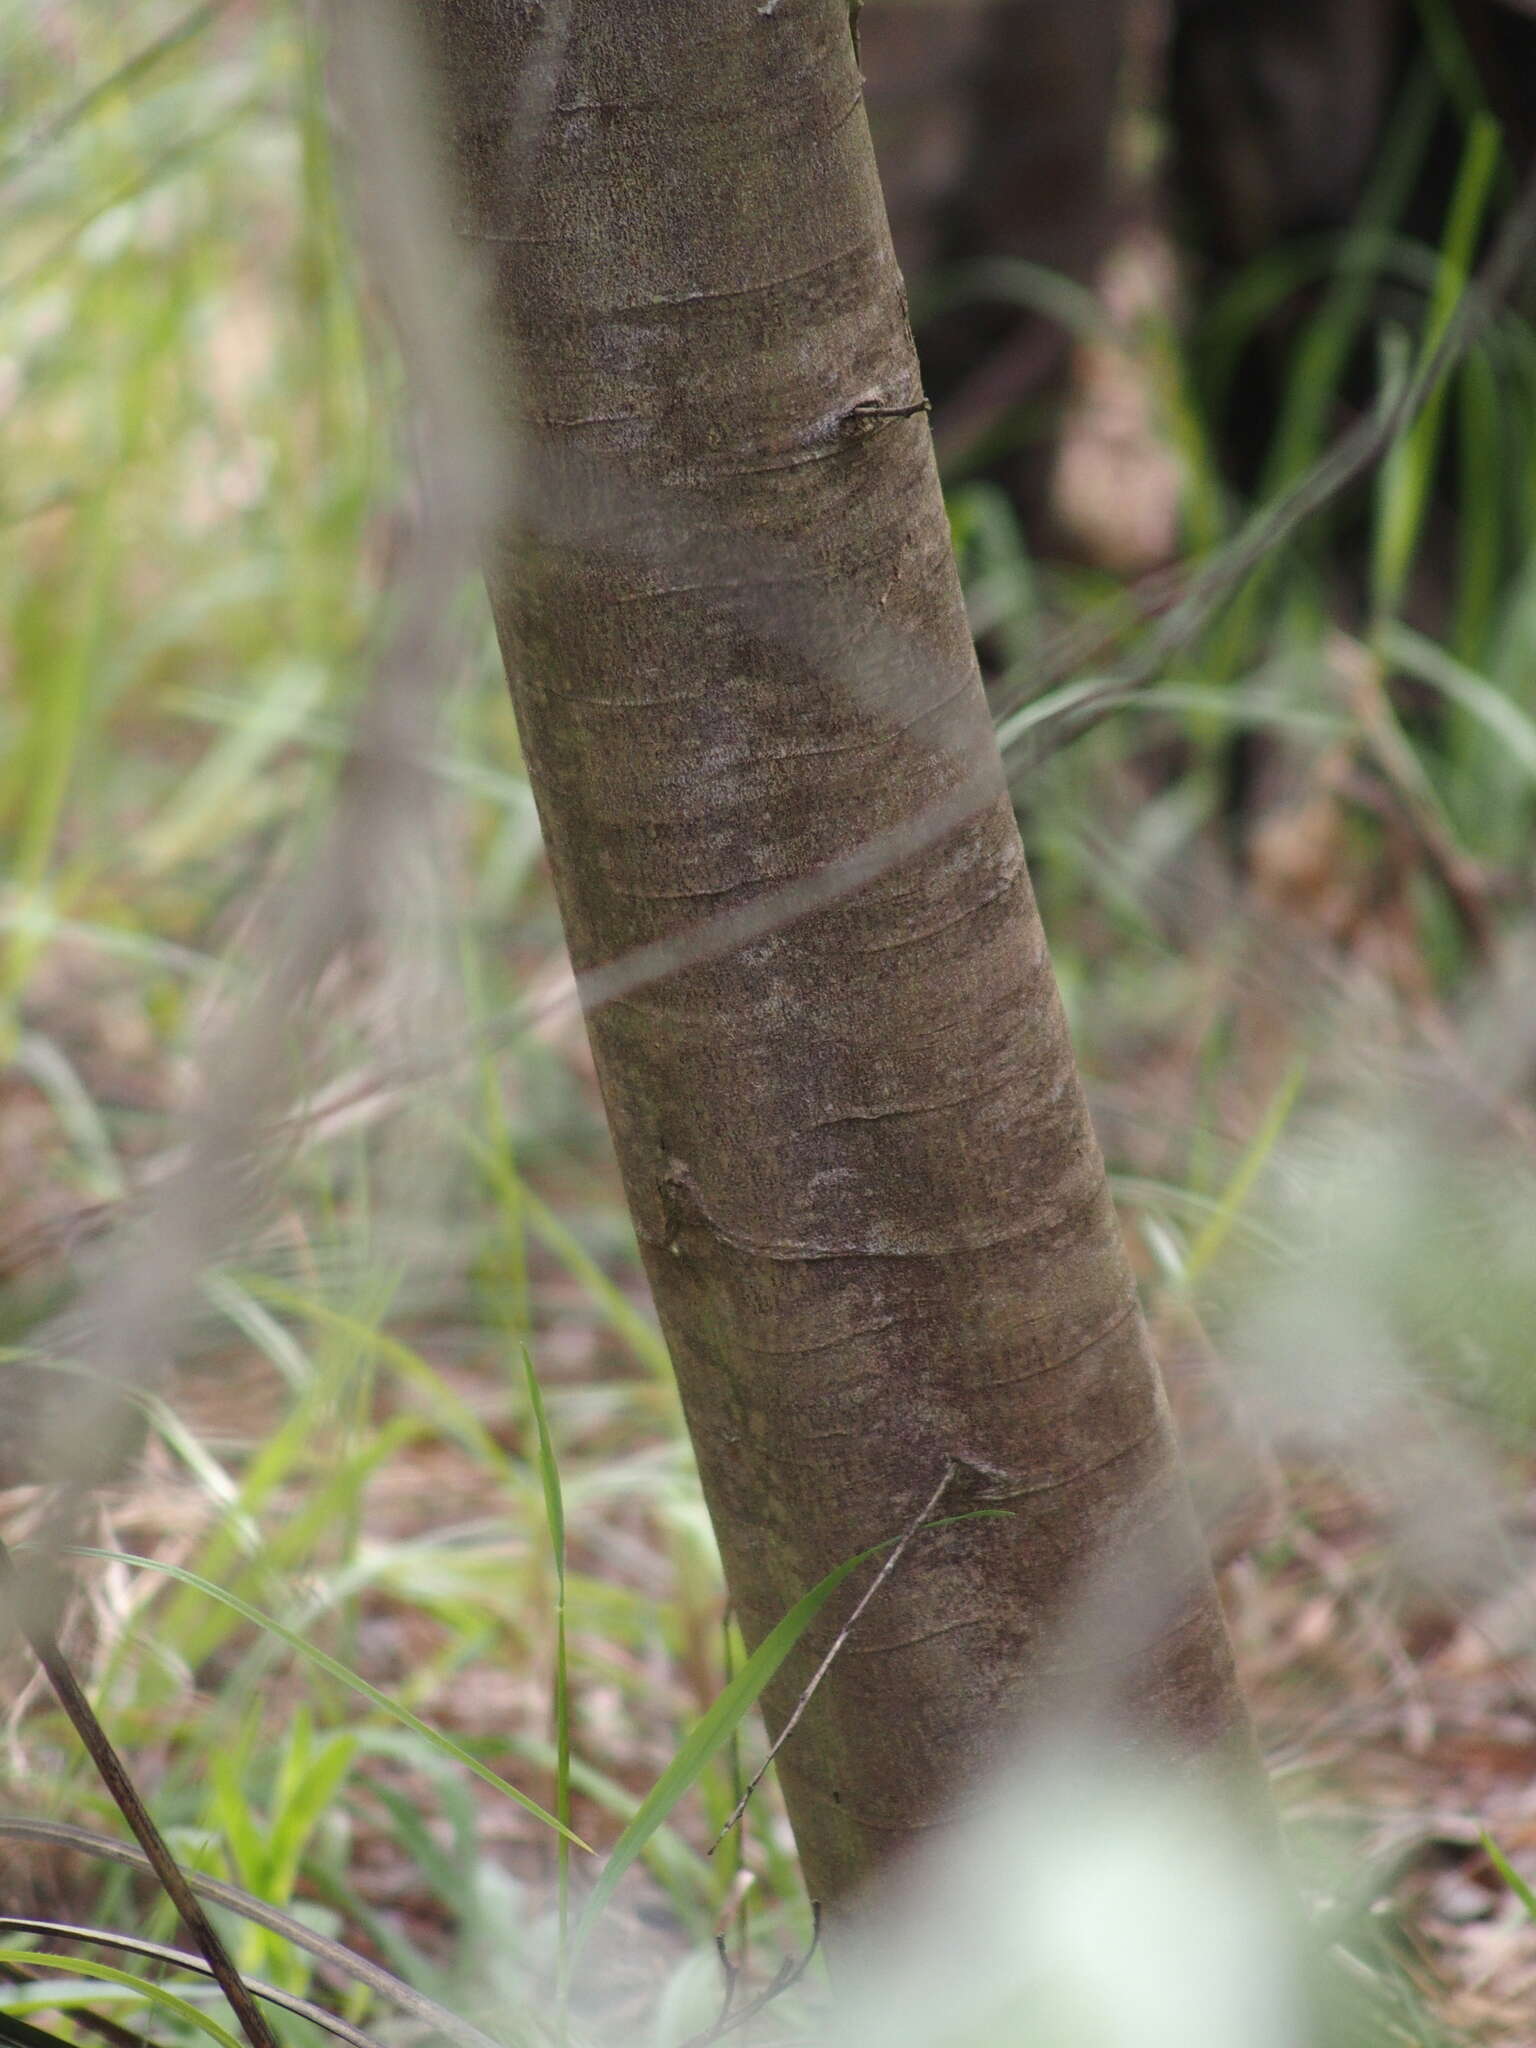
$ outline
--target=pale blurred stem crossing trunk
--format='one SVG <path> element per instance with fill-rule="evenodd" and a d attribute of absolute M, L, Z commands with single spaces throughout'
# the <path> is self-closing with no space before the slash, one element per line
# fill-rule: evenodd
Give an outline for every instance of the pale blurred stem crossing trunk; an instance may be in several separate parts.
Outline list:
<path fill-rule="evenodd" d="M 614 1139 L 744 1633 L 753 1642 L 830 1566 L 903 1528 L 952 1463 L 948 1508 L 1007 1507 L 918 1539 L 835 1665 L 782 1758 L 782 1778 L 812 1895 L 834 1902 L 932 1825 L 1028 1713 L 1058 1698 L 1118 1699 L 1146 1743 L 1182 1757 L 1219 1752 L 1254 1770 L 1227 1643 L 1076 1071 L 971 650 L 863 108 L 845 0 L 573 0 L 568 12 L 497 0 L 419 0 L 435 38 L 458 181 L 459 226 L 488 264 L 494 397 L 519 453 L 521 506 L 490 546 L 487 575 L 573 958 L 586 971 L 670 935 L 700 939 L 695 957 L 589 1016 Z M 871 881 L 726 947 L 706 935 L 724 918 L 911 821 L 912 839 Z M 786 1716 L 818 1650 L 812 1643 L 769 1701 L 770 1724 Z M 1090 1592 L 1107 1626 L 1086 1637 L 1068 1619 Z"/>

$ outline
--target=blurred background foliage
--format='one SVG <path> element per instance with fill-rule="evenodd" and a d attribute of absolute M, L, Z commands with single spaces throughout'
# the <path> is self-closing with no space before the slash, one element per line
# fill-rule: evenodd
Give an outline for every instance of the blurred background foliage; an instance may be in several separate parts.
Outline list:
<path fill-rule="evenodd" d="M 935 412 L 957 550 L 1056 963 L 1216 1552 L 1249 1688 L 1313 1896 L 1358 1912 L 1351 1965 L 1375 1987 L 1356 2040 L 1528 2040 L 1536 1938 L 1480 1832 L 1536 1872 L 1529 1600 L 1536 1227 L 1531 835 L 1536 776 L 1536 342 L 1520 292 L 1496 305 L 1367 473 L 1274 546 L 1242 538 L 1444 335 L 1526 175 L 1536 27 L 1505 6 L 922 5 L 870 0 L 860 28 L 873 112 Z M 377 878 L 386 913 L 338 947 L 294 1033 L 305 1042 L 269 1182 L 242 1242 L 210 1270 L 136 1477 L 104 1492 L 68 1646 L 181 1855 L 351 1939 L 467 2014 L 504 2016 L 551 1965 L 558 1937 L 552 1836 L 473 1779 L 419 1724 L 611 1843 L 739 1661 L 670 1380 L 617 1188 L 483 600 L 467 565 L 430 684 L 439 705 L 412 865 Z M 219 1088 L 219 1035 L 258 983 L 282 895 L 304 891 L 390 631 L 419 506 L 401 375 L 348 224 L 317 21 L 297 4 L 0 0 L 0 404 L 6 423 L 0 490 L 0 1341 L 22 1366 L 175 1159 L 181 1118 Z M 760 1974 L 809 1938 L 787 1830 L 770 1790 L 711 1858 L 754 1751 L 747 1734 L 698 1768 L 608 1917 L 592 1971 L 609 2025 L 680 2042 L 718 2002 L 712 1931 Z M 111 1827 L 93 1774 L 14 1647 L 6 1657 L 7 1807 Z M 170 1933 L 134 1878 L 38 1848 L 4 1850 L 4 1906 Z M 274 1934 L 231 1927 L 241 1965 L 299 1992 L 312 1965 Z M 409 1726 L 205 1587 L 266 1612 L 415 1717 Z M 91 1982 L 44 2009 L 131 2010 L 136 1993 Z M 36 1526 L 36 1487 L 3 1495 L 15 1535 Z M 543 1453 L 521 1347 L 528 1346 L 549 1418 Z M 0 2010 L 38 2011 L 39 1992 L 12 1984 Z"/>

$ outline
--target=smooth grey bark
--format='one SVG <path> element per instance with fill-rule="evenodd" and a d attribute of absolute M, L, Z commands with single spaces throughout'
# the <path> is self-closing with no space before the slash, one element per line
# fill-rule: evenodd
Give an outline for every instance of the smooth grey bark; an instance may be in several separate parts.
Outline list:
<path fill-rule="evenodd" d="M 588 1011 L 613 1136 L 743 1631 L 754 1642 L 831 1566 L 898 1533 L 950 1471 L 946 1508 L 1005 1507 L 920 1538 L 879 1596 L 782 1756 L 782 1779 L 812 1895 L 836 1902 L 953 1808 L 1032 1711 L 1113 1699 L 1156 1754 L 1252 1760 L 1231 1658 L 1047 958 L 966 625 L 843 0 L 579 0 L 558 11 L 518 0 L 418 0 L 434 41 L 464 234 L 487 265 L 490 389 L 518 463 L 516 508 L 488 546 L 487 576 L 571 951 L 583 975 L 672 943 L 672 965 Z M 836 1616 L 767 1701 L 770 1726 L 781 1725 Z M 1082 1601 L 1115 1627 L 1082 1628 Z M 863 862 L 858 888 L 825 883 Z"/>

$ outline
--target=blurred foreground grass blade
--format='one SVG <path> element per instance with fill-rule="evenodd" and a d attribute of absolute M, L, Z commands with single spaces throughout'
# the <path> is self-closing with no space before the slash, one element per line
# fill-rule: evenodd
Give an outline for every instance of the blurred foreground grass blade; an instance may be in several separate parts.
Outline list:
<path fill-rule="evenodd" d="M 256 1627 L 279 1640 L 315 1668 L 416 1733 L 440 1754 L 452 1759 L 586 1851 L 590 1846 L 569 1831 L 551 1814 L 468 1751 L 294 1631 L 250 1603 L 191 1572 L 163 1560 L 91 1546 L 70 1546 L 68 1554 L 116 1563 L 161 1574 L 229 1608 Z"/>

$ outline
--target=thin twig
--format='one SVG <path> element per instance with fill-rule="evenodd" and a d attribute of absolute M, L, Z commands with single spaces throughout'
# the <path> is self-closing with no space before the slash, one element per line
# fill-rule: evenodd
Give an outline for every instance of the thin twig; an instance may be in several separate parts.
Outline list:
<path fill-rule="evenodd" d="M 913 1539 L 938 1507 L 960 1467 L 951 1459 L 930 1497 L 912 1519 L 834 1639 L 807 1684 L 755 1775 L 750 1779 L 725 1824 L 721 1827 L 709 1851 L 711 1855 L 742 1817 L 753 1794 L 798 1723 L 864 1612 L 896 1569 Z"/>
<path fill-rule="evenodd" d="M 121 1759 L 72 1671 L 37 1586 L 24 1584 L 8 1545 L 0 1538 L 0 1599 L 9 1601 L 17 1621 L 61 1705 L 162 1886 L 200 1950 L 252 2048 L 280 2048 L 277 2039 L 159 1831 Z"/>
<path fill-rule="evenodd" d="M 715 2022 L 708 2034 L 709 2038 L 717 2038 L 731 2014 L 741 1973 L 729 1954 L 725 1935 L 716 1933 L 714 1942 L 723 1975 L 724 1985 L 721 2006 Z"/>
<path fill-rule="evenodd" d="M 801 1957 L 783 1962 L 767 1986 L 746 2004 L 731 2011 L 738 1974 L 729 1963 L 721 1945 L 721 1959 L 727 1970 L 727 1988 L 720 2015 L 712 2026 L 686 2041 L 682 2048 L 706 2048 L 745 2025 L 801 1980 L 819 1948 L 822 1920 L 820 1901 L 811 1902 L 812 1923 L 811 1941 Z"/>

